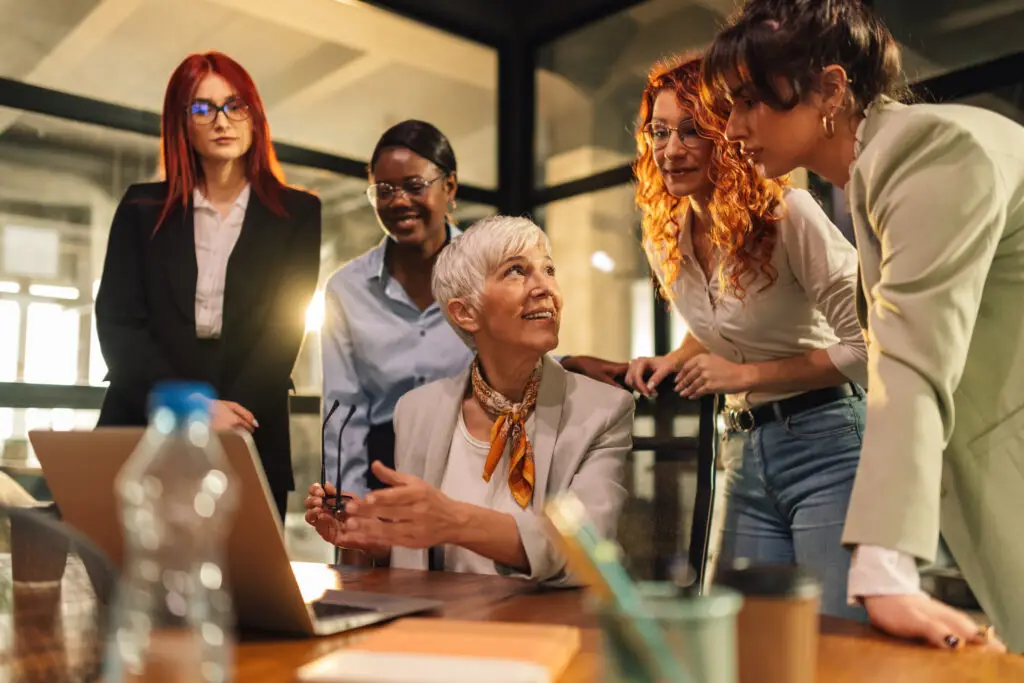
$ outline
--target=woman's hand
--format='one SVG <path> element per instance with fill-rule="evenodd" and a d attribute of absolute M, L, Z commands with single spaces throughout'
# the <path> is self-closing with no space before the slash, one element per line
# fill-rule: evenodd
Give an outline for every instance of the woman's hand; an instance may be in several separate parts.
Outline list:
<path fill-rule="evenodd" d="M 308 490 L 308 494 L 304 504 L 306 509 L 305 518 L 306 522 L 315 528 L 320 536 L 329 543 L 338 547 L 359 550 L 373 557 L 380 559 L 387 557 L 390 552 L 390 546 L 380 541 L 381 534 L 374 531 L 375 527 L 372 522 L 376 521 L 378 525 L 383 524 L 375 519 L 350 527 L 350 521 L 345 510 L 335 512 L 332 508 L 337 497 L 335 487 L 329 483 L 323 487 L 318 483 L 313 483 Z M 342 491 L 342 500 L 357 501 L 358 497 Z"/>
<path fill-rule="evenodd" d="M 650 357 L 640 357 L 632 360 L 629 364 L 626 374 L 625 383 L 646 397 L 653 397 L 657 395 L 656 388 L 666 377 L 681 370 L 674 353 L 662 356 Z M 644 376 L 649 372 L 651 373 L 649 378 L 645 381 Z"/>
<path fill-rule="evenodd" d="M 863 601 L 872 624 L 877 628 L 891 635 L 907 639 L 924 640 L 936 647 L 948 649 L 959 649 L 965 645 L 979 645 L 996 652 L 1006 652 L 1006 646 L 987 629 L 982 628 L 967 615 L 925 594 L 921 593 L 913 595 L 894 595 L 865 597 Z"/>
<path fill-rule="evenodd" d="M 684 398 L 695 399 L 708 394 L 727 393 L 737 393 L 749 390 L 753 383 L 751 366 L 732 362 L 714 354 L 707 353 L 696 356 L 684 363 L 676 376 L 675 390 Z"/>
<path fill-rule="evenodd" d="M 243 429 L 251 433 L 259 426 L 253 414 L 238 403 L 222 400 L 212 400 L 210 409 L 211 421 L 210 420 L 211 429 L 218 431 L 230 430 L 238 428 Z"/>
<path fill-rule="evenodd" d="M 454 541 L 464 523 L 459 513 L 460 505 L 417 477 L 390 469 L 378 462 L 374 462 L 371 469 L 381 482 L 388 484 L 390 488 L 373 491 L 362 502 L 354 501 L 346 505 L 347 518 L 345 524 L 346 532 L 365 534 L 382 544 L 420 549 Z"/>

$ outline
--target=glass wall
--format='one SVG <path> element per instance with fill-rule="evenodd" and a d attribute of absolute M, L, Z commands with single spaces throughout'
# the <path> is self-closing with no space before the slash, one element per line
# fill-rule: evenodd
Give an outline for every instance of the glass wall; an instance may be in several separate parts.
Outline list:
<path fill-rule="evenodd" d="M 65 3 L 14 0 L 4 3 L 4 20 L 0 27 L 0 74 L 38 85 L 148 111 L 160 111 L 165 85 L 174 68 L 188 52 L 215 49 L 231 55 L 249 71 L 262 92 L 276 139 L 356 159 L 368 159 L 375 140 L 387 126 L 409 117 L 432 121 L 450 137 L 460 159 L 462 181 L 487 188 L 496 186 L 496 104 L 497 58 L 495 50 L 417 23 L 363 3 L 322 0 L 178 0 L 171 2 L 102 2 L 87 0 Z"/>
<path fill-rule="evenodd" d="M 903 47 L 903 65 L 908 81 L 915 82 L 1007 55 L 1021 50 L 1024 31 L 1024 3 L 1001 0 L 972 0 L 968 2 L 957 0 L 874 0 L 873 6 Z"/>
<path fill-rule="evenodd" d="M 636 6 L 588 26 L 541 48 L 537 56 L 536 168 L 535 175 L 538 185 L 549 186 L 601 172 L 631 161 L 635 151 L 634 132 L 637 113 L 648 70 L 656 60 L 677 52 L 702 50 L 713 37 L 734 3 L 690 0 L 648 0 Z"/>

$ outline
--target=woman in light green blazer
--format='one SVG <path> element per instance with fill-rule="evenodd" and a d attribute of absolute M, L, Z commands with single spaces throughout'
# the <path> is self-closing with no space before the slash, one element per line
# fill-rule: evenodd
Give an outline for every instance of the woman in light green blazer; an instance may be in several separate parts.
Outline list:
<path fill-rule="evenodd" d="M 740 143 L 748 159 L 773 177 L 803 166 L 846 189 L 859 251 L 861 286 L 858 311 L 869 345 L 868 407 L 863 449 L 843 540 L 854 552 L 848 585 L 849 599 L 863 601 L 875 625 L 896 636 L 924 639 L 951 650 L 975 642 L 1001 650 L 1003 644 L 965 615 L 922 594 L 917 566 L 934 560 L 940 529 L 972 590 L 1012 651 L 1024 651 L 1024 461 L 1024 127 L 987 110 L 959 105 L 899 104 L 900 52 L 890 32 L 859 0 L 750 0 L 736 20 L 715 39 L 704 61 L 706 95 L 726 98 L 732 108 L 726 135 Z"/>

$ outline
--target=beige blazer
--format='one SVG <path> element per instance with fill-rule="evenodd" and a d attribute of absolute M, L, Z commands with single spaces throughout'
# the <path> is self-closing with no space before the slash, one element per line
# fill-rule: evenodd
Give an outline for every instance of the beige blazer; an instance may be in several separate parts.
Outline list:
<path fill-rule="evenodd" d="M 625 391 L 567 371 L 549 357 L 545 358 L 535 411 L 525 426 L 533 447 L 535 462 L 535 488 L 531 506 L 515 516 L 519 532 L 530 563 L 532 580 L 568 584 L 564 560 L 548 538 L 543 525 L 543 508 L 550 496 L 570 489 L 581 499 L 599 532 L 614 539 L 619 513 L 626 495 L 622 482 L 625 459 L 631 448 L 634 407 L 632 396 Z M 451 443 L 469 380 L 469 369 L 459 375 L 427 384 L 404 395 L 396 406 L 394 421 L 396 440 L 395 456 L 397 470 L 417 476 L 439 488 L 446 469 Z M 424 569 L 428 568 L 427 550 L 394 547 L 390 560 L 393 567 Z M 514 573 L 499 565 L 496 572 L 509 575 Z"/>
<path fill-rule="evenodd" d="M 924 561 L 933 561 L 940 529 L 971 588 L 1012 649 L 1024 650 L 1024 458 L 1024 127 L 987 110 L 959 105 L 903 105 L 884 100 L 873 105 L 861 129 L 862 150 L 854 165 L 847 190 L 854 221 L 862 280 L 859 314 L 868 338 L 869 391 L 863 450 L 843 537 L 847 544 L 871 544 L 904 551 Z"/>

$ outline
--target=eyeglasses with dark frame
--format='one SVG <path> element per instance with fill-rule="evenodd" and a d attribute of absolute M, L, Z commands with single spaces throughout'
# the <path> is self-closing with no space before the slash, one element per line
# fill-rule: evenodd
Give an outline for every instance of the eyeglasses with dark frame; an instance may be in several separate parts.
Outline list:
<path fill-rule="evenodd" d="M 446 178 L 447 174 L 443 173 L 429 180 L 419 177 L 407 179 L 397 186 L 390 183 L 383 182 L 370 185 L 365 192 L 369 203 L 376 208 L 380 204 L 388 204 L 395 200 L 400 191 L 408 196 L 415 197 L 422 195 L 428 187 L 442 178 Z"/>
<path fill-rule="evenodd" d="M 188 113 L 196 123 L 204 125 L 213 123 L 220 112 L 224 113 L 227 119 L 238 122 L 247 120 L 250 115 L 249 105 L 239 98 L 233 98 L 218 106 L 209 100 L 195 100 L 189 105 Z"/>
<path fill-rule="evenodd" d="M 698 132 L 692 120 L 687 120 L 674 127 L 661 122 L 651 121 L 644 126 L 643 131 L 650 145 L 658 151 L 668 146 L 672 133 L 675 132 L 682 145 L 690 149 L 695 149 L 710 141 Z"/>
<path fill-rule="evenodd" d="M 324 507 L 335 513 L 344 511 L 345 503 L 353 499 L 352 496 L 341 494 L 341 452 L 342 436 L 356 409 L 355 405 L 350 406 L 348 412 L 341 425 L 337 439 L 337 457 L 335 482 L 335 497 L 328 499 L 326 495 L 327 474 L 326 469 L 326 428 L 331 418 L 340 405 L 340 401 L 336 399 L 325 417 L 322 427 L 322 459 L 320 483 L 325 492 Z M 328 505 L 327 500 L 334 500 Z"/>

